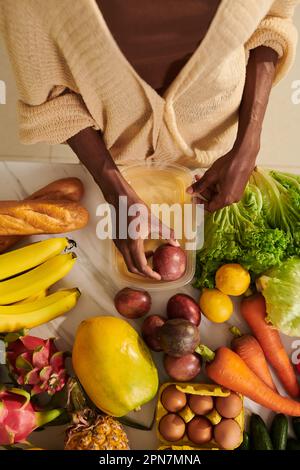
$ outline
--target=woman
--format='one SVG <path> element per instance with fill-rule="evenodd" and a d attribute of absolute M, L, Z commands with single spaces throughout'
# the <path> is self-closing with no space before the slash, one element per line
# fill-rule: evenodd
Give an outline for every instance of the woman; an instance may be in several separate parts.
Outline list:
<path fill-rule="evenodd" d="M 128 204 L 140 202 L 138 196 L 120 174 L 117 165 L 146 160 L 181 163 L 192 168 L 209 168 L 204 176 L 187 189 L 193 196 L 206 199 L 206 209 L 213 211 L 240 199 L 258 155 L 262 125 L 272 85 L 285 75 L 294 59 L 297 34 L 291 20 L 297 0 L 106 0 L 0 0 L 0 25 L 16 75 L 20 95 L 19 108 L 21 142 L 26 143 L 47 142 L 53 144 L 67 142 L 93 176 L 107 201 L 118 209 L 120 195 L 128 195 Z M 158 278 L 147 264 L 142 240 L 115 240 L 130 271 Z"/>

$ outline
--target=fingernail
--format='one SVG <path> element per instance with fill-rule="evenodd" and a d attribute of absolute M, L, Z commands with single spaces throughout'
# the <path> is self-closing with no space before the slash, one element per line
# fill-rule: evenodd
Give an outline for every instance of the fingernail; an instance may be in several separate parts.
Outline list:
<path fill-rule="evenodd" d="M 192 194 L 193 192 L 193 187 L 191 186 L 187 188 L 186 191 L 188 194 Z"/>

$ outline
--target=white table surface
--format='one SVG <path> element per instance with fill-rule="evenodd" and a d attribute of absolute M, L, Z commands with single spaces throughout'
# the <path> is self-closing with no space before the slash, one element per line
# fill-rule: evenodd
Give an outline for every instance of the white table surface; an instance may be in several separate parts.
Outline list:
<path fill-rule="evenodd" d="M 86 228 L 69 236 L 76 240 L 78 246 L 76 250 L 78 261 L 70 274 L 60 283 L 60 287 L 79 287 L 82 295 L 75 309 L 67 314 L 33 330 L 31 333 L 43 337 L 57 337 L 57 346 L 70 351 L 76 329 L 81 321 L 85 318 L 104 314 L 119 316 L 113 305 L 113 298 L 118 289 L 115 281 L 111 276 L 108 260 L 109 242 L 99 241 L 96 237 L 96 206 L 103 201 L 102 195 L 85 169 L 81 165 L 73 164 L 5 163 L 1 162 L 0 167 L 0 199 L 21 199 L 43 186 L 56 179 L 69 176 L 77 176 L 85 183 L 86 192 L 83 203 L 90 212 L 90 222 Z M 200 328 L 202 342 L 213 348 L 230 343 L 230 336 L 227 324 L 216 325 L 202 317 Z M 33 434 L 31 441 L 40 446 L 47 449 L 63 449 L 64 427 L 53 427 L 45 431 Z M 157 449 L 157 442 L 154 429 L 148 432 L 127 428 L 131 449 Z M 164 315 L 167 299 L 176 292 L 174 291 L 153 294 L 153 305 L 150 313 Z M 155 405 L 155 399 L 139 412 L 132 415 L 135 420 L 145 424 L 149 424 L 153 416 Z M 246 413 L 253 411 L 257 412 L 265 419 L 270 419 L 272 414 L 265 409 L 246 399 Z M 166 382 L 168 378 L 161 365 L 162 354 L 156 352 L 153 356 L 159 369 L 161 383 Z M 240 327 L 243 332 L 248 329 L 236 312 L 231 319 L 230 323 Z M 194 296 L 198 300 L 198 291 L 189 286 L 180 290 Z M 292 338 L 282 337 L 289 353 L 291 350 Z M 141 326 L 142 320 L 131 322 L 138 330 Z M 198 381 L 205 382 L 205 374 L 201 373 Z"/>

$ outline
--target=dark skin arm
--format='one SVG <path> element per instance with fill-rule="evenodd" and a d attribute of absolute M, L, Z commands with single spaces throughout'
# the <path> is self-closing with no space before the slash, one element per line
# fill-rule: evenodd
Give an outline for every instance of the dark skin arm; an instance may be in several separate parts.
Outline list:
<path fill-rule="evenodd" d="M 119 196 L 127 196 L 128 206 L 138 203 L 145 205 L 124 178 L 115 163 L 106 147 L 100 132 L 88 127 L 67 141 L 80 160 L 88 170 L 101 190 L 106 201 L 115 207 L 117 215 L 122 208 L 119 207 Z M 142 238 L 136 239 L 115 239 L 114 241 L 117 247 L 123 256 L 127 267 L 130 272 L 160 280 L 160 275 L 152 270 L 148 264 L 144 250 L 144 241 Z M 145 220 L 142 229 L 144 233 L 148 232 L 150 225 L 150 211 L 148 211 L 148 220 Z M 166 227 L 157 221 L 156 229 L 162 236 L 162 232 Z M 169 242 L 174 245 L 179 245 L 174 239 L 173 231 L 168 228 L 171 238 Z M 130 222 L 129 216 L 127 221 Z M 155 219 L 152 217 L 151 222 Z"/>
<path fill-rule="evenodd" d="M 206 207 L 209 211 L 214 211 L 240 199 L 255 164 L 260 145 L 260 139 L 263 121 L 274 77 L 276 64 L 278 58 L 276 52 L 269 48 L 259 47 L 251 52 L 247 68 L 247 75 L 242 102 L 240 108 L 238 135 L 234 147 L 229 153 L 217 160 L 201 179 L 197 178 L 197 182 L 187 190 L 196 196 L 200 194 L 208 200 Z M 87 128 L 68 140 L 68 143 L 72 149 L 94 178 L 102 192 L 106 201 L 114 206 L 118 213 L 119 207 L 119 196 L 124 195 L 128 197 L 128 205 L 142 202 L 138 196 L 122 176 L 114 162 L 102 139 L 101 133 L 91 128 Z M 116 239 L 115 243 L 121 253 L 130 272 L 158 279 L 159 275 L 148 266 L 144 251 L 143 240 L 122 240 Z M 171 231 L 171 243 L 175 244 L 174 237 Z M 198 202 L 204 202 L 199 198 Z"/>
<path fill-rule="evenodd" d="M 195 196 L 196 202 L 203 203 L 203 199 L 199 195 L 206 199 L 205 208 L 209 211 L 213 212 L 217 210 L 240 200 L 243 195 L 245 187 L 256 164 L 256 160 L 260 149 L 260 141 L 263 122 L 273 82 L 278 56 L 273 49 L 262 46 L 251 51 L 247 69 L 246 79 L 243 96 L 239 112 L 239 124 L 237 136 L 234 146 L 231 151 L 219 159 L 207 170 L 202 178 L 196 175 L 196 181 L 187 191 Z"/>

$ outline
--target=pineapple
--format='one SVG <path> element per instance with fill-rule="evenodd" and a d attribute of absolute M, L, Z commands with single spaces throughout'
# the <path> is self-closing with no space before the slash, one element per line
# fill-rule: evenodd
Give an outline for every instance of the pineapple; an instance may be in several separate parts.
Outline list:
<path fill-rule="evenodd" d="M 129 445 L 127 436 L 121 425 L 117 420 L 110 416 L 96 414 L 89 409 L 87 409 L 73 415 L 73 420 L 74 424 L 67 430 L 65 441 L 65 450 L 129 450 Z"/>
<path fill-rule="evenodd" d="M 68 382 L 68 401 L 67 408 L 69 413 L 72 417 L 72 424 L 67 430 L 65 438 L 65 450 L 129 450 L 129 444 L 127 436 L 120 423 L 115 418 L 106 415 L 99 412 L 88 399 L 83 390 L 80 384 L 75 378 L 71 378 Z"/>

